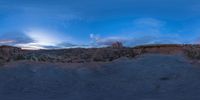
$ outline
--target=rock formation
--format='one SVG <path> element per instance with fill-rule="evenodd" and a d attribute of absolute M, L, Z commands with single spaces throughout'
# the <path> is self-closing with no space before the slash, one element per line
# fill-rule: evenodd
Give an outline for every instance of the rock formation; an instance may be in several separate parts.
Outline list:
<path fill-rule="evenodd" d="M 117 42 L 112 43 L 112 48 L 123 48 L 123 44 L 122 43 L 117 41 Z"/>

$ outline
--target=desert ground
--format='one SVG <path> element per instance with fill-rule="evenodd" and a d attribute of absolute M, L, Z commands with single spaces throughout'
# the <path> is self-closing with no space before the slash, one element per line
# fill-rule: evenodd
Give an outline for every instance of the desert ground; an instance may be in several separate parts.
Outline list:
<path fill-rule="evenodd" d="M 199 100 L 200 98 L 200 79 L 200 65 L 198 62 L 189 59 L 184 55 L 180 53 L 169 54 L 159 53 L 146 53 L 132 58 L 126 57 L 122 57 L 115 59 L 111 61 L 101 62 L 86 62 L 82 63 L 56 62 L 39 61 L 29 60 L 24 60 L 10 61 L 5 63 L 1 65 L 0 70 L 0 96 L 1 100 Z"/>

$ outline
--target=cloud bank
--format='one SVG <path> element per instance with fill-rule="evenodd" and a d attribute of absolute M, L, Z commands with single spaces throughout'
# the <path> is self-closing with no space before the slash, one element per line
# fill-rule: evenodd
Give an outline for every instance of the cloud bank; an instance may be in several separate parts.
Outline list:
<path fill-rule="evenodd" d="M 24 33 L 22 32 L 8 32 L 6 33 L 0 34 L 0 45 L 14 45 L 15 46 L 17 44 L 24 44 L 33 42 L 35 41 Z"/>

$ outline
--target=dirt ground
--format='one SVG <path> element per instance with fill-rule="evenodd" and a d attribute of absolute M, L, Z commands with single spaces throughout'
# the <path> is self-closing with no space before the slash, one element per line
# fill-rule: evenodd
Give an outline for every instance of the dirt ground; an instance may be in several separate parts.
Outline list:
<path fill-rule="evenodd" d="M 81 64 L 71 63 L 72 64 L 64 63 L 46 63 L 26 61 L 13 62 L 0 67 L 0 99 L 3 100 L 200 100 L 200 65 L 196 64 L 192 64 L 188 61 L 182 56 L 178 55 L 145 54 L 139 57 L 132 59 L 125 58 L 121 58 L 111 62 L 103 63 L 85 63 Z"/>

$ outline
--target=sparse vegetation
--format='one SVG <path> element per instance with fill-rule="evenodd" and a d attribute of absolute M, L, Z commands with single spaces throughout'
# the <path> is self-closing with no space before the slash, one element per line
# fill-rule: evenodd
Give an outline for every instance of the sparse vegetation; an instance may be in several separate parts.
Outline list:
<path fill-rule="evenodd" d="M 184 48 L 184 52 L 189 58 L 194 59 L 200 59 L 200 46 L 198 45 L 192 45 L 190 46 L 185 46 Z"/>
<path fill-rule="evenodd" d="M 111 47 L 101 48 L 91 48 L 87 49 L 81 48 L 65 49 L 55 50 L 48 50 L 28 51 L 13 47 L 0 47 L 0 63 L 3 63 L 12 61 L 27 60 L 41 62 L 50 62 L 55 63 L 53 62 L 71 63 L 75 63 L 94 62 L 103 62 L 112 61 L 121 57 L 124 57 L 133 58 L 138 55 L 141 55 L 145 53 L 152 53 L 171 54 L 175 54 L 184 52 L 189 58 L 194 59 L 200 59 L 200 45 L 151 45 L 132 47 L 134 48 L 128 47 L 123 47 L 123 44 L 120 42 L 115 42 L 117 43 L 113 43 Z"/>

